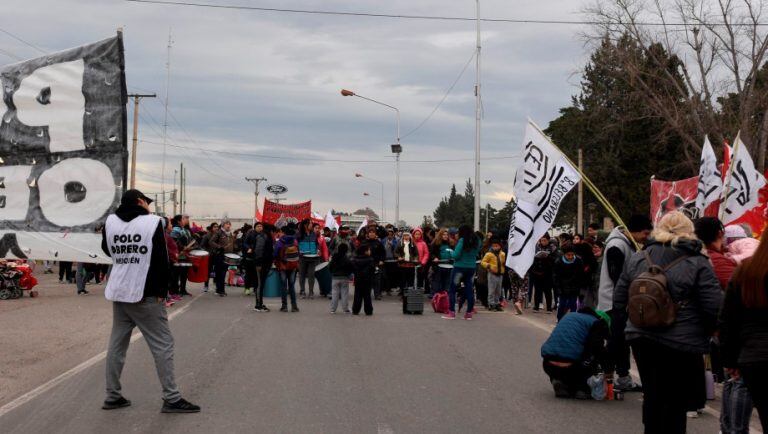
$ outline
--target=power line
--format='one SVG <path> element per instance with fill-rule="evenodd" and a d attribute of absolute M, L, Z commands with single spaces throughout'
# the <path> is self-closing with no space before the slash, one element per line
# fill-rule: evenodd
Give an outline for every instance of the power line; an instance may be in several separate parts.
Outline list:
<path fill-rule="evenodd" d="M 190 150 L 195 150 L 205 153 L 209 152 L 237 156 L 241 156 L 279 160 L 300 161 L 321 162 L 352 163 L 386 163 L 391 164 L 393 160 L 363 160 L 341 159 L 334 159 L 318 157 L 302 157 L 282 156 L 241 152 L 186 146 L 174 143 L 167 145 L 172 147 Z M 474 161 L 474 158 L 456 158 L 458 159 L 401 160 L 401 163 L 428 163 L 459 162 Z M 520 159 L 521 155 L 512 155 L 510 156 L 500 156 L 483 158 L 482 160 L 501 160 Z M 161 145 L 163 143 L 149 140 L 141 140 L 142 143 Z"/>
<path fill-rule="evenodd" d="M 464 74 L 466 70 L 478 52 L 475 50 L 472 55 L 466 63 L 460 73 L 448 89 L 442 98 L 427 117 L 417 126 L 413 129 L 402 136 L 402 138 L 406 138 L 417 131 L 427 122 L 428 122 L 437 111 L 452 91 Z"/>
<path fill-rule="evenodd" d="M 182 1 L 152 0 L 124 0 L 128 2 L 176 6 L 213 8 L 217 9 L 246 10 L 266 12 L 318 15 L 326 15 L 360 17 L 418 20 L 449 21 L 477 21 L 477 17 L 436 16 L 426 15 L 388 14 L 380 13 L 352 12 L 339 11 L 274 8 L 250 6 L 203 3 Z M 693 25 L 745 27 L 766 26 L 768 23 L 697 23 L 665 22 L 625 22 L 621 21 L 609 22 L 594 20 L 564 20 L 542 19 L 513 19 L 491 18 L 481 18 L 480 21 L 496 23 L 519 24 L 564 25 L 629 25 L 669 27 L 669 26 L 684 27 L 689 27 Z"/>
<path fill-rule="evenodd" d="M 43 54 L 48 54 L 47 51 L 46 51 L 39 47 L 6 30 L 2 28 L 0 28 L 0 32 L 1 32 L 22 43 L 42 53 Z"/>

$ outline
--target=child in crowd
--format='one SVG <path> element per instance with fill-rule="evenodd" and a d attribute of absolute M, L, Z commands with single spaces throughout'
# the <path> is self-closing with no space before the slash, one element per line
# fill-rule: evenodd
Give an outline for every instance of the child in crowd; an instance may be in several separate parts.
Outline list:
<path fill-rule="evenodd" d="M 371 297 L 372 288 L 376 265 L 371 255 L 371 249 L 369 245 L 364 244 L 357 248 L 355 257 L 352 260 L 353 270 L 355 278 L 354 284 L 355 288 L 352 314 L 358 315 L 361 309 L 361 305 L 364 305 L 364 311 L 367 316 L 373 315 L 373 307 Z"/>
<path fill-rule="evenodd" d="M 567 312 L 575 312 L 577 309 L 577 301 L 585 281 L 585 277 L 584 264 L 581 259 L 575 255 L 574 249 L 571 244 L 567 244 L 562 250 L 563 254 L 555 263 L 553 272 L 554 288 L 559 297 L 558 304 L 557 316 L 558 322 Z"/>
<path fill-rule="evenodd" d="M 354 271 L 352 262 L 348 256 L 349 244 L 338 244 L 336 251 L 331 259 L 329 267 L 332 274 L 332 295 L 330 309 L 332 314 L 336 313 L 339 301 L 341 299 L 342 310 L 346 313 L 351 313 L 348 306 L 349 281 Z"/>
<path fill-rule="evenodd" d="M 481 262 L 481 266 L 488 272 L 488 310 L 502 312 L 501 301 L 503 296 L 502 283 L 505 270 L 505 262 L 506 258 L 505 254 L 502 250 L 501 241 L 495 238 L 490 241 L 490 250 L 486 253 Z"/>

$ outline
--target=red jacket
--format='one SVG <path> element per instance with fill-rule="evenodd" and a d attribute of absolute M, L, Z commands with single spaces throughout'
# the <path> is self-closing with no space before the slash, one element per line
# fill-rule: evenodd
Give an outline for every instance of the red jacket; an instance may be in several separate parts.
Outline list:
<path fill-rule="evenodd" d="M 422 235 L 422 239 L 415 241 L 415 243 L 419 257 L 419 261 L 422 267 L 428 263 L 430 255 L 428 246 L 423 238 L 423 231 L 419 228 L 413 229 L 412 235 L 419 231 Z"/>
<path fill-rule="evenodd" d="M 713 248 L 708 248 L 707 252 L 713 267 L 714 271 L 722 289 L 725 290 L 733 274 L 737 264 L 734 260 L 729 257 L 725 256 L 724 252 L 718 251 Z"/>

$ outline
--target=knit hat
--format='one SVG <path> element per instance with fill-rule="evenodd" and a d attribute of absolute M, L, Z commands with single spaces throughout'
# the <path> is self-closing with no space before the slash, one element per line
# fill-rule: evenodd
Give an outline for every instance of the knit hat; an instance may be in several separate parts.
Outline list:
<path fill-rule="evenodd" d="M 737 225 L 729 225 L 725 227 L 725 235 L 724 235 L 726 239 L 729 243 L 738 239 L 743 238 L 747 238 L 747 235 L 745 231 L 741 226 Z"/>

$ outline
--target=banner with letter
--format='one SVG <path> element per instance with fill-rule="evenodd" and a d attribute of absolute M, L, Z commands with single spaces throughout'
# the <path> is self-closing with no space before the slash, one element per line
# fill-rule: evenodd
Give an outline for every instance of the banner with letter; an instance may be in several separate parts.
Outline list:
<path fill-rule="evenodd" d="M 719 200 L 722 193 L 723 186 L 722 175 L 717 165 L 717 159 L 708 137 L 705 137 L 705 142 L 702 150 L 700 170 L 698 178 L 697 195 L 695 206 L 697 212 L 697 216 L 705 216 L 708 208 Z"/>
<path fill-rule="evenodd" d="M 699 176 L 675 181 L 651 180 L 651 199 L 650 204 L 651 218 L 655 226 L 666 213 L 677 210 L 682 212 L 690 218 L 695 218 L 698 214 L 696 205 L 699 189 Z"/>
<path fill-rule="evenodd" d="M 127 154 L 126 143 L 126 93 L 122 35 L 118 33 L 117 37 L 6 66 L 0 71 L 3 99 L 0 110 L 0 257 L 110 263 L 109 259 L 101 250 L 101 230 L 107 217 L 117 207 L 126 179 Z"/>
<path fill-rule="evenodd" d="M 721 206 L 722 221 L 726 225 L 735 221 L 759 205 L 759 192 L 766 184 L 766 177 L 756 169 L 748 149 L 737 135 L 733 148 L 733 154 L 730 159 L 723 191 L 724 200 Z"/>
<path fill-rule="evenodd" d="M 560 204 L 564 198 L 581 180 L 579 172 L 562 153 L 536 126 L 529 122 L 527 126 L 524 141 L 523 163 L 517 170 L 515 178 L 514 189 L 516 204 L 512 213 L 508 242 L 508 252 L 506 264 L 520 276 L 524 276 L 534 261 L 535 247 L 539 239 L 552 225 L 556 217 Z"/>
<path fill-rule="evenodd" d="M 294 223 L 298 224 L 301 220 L 311 218 L 312 214 L 311 207 L 311 201 L 295 204 L 282 204 L 271 201 L 265 197 L 263 209 L 263 222 L 280 228 L 289 223 Z"/>

